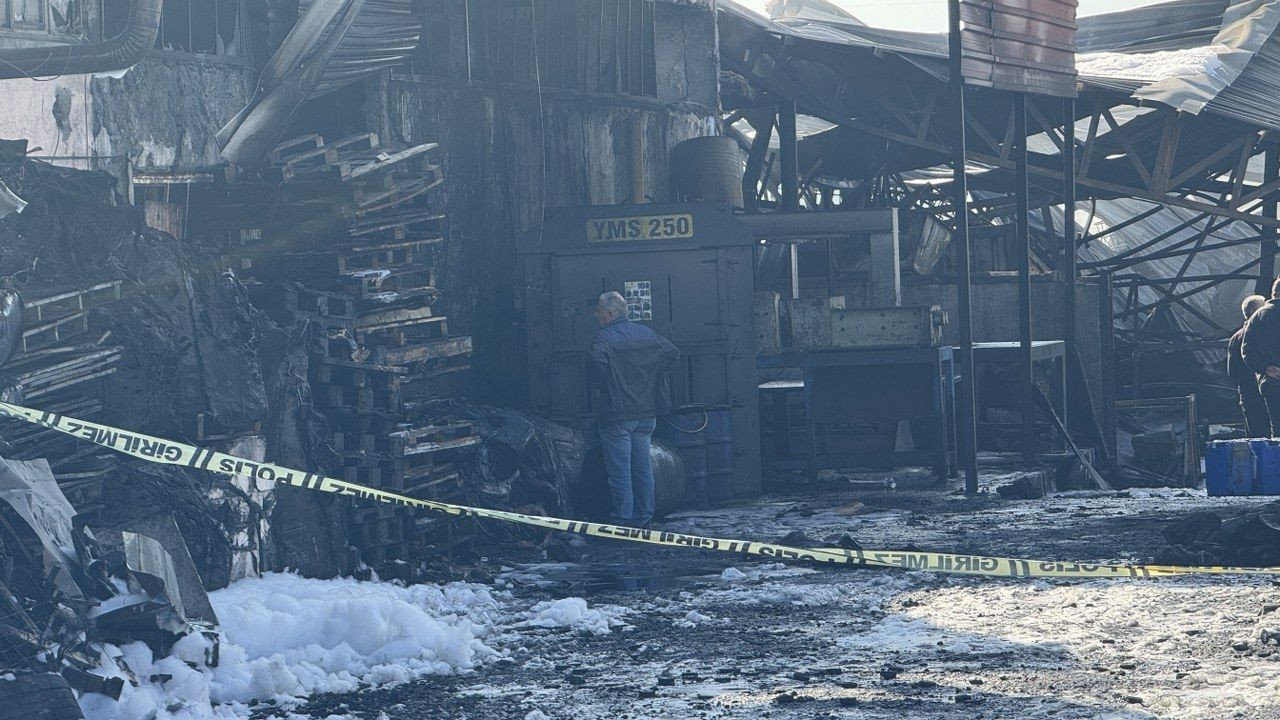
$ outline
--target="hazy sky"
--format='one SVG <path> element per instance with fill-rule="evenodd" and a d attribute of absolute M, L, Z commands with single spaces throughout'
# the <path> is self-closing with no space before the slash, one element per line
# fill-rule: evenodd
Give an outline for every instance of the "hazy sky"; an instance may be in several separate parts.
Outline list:
<path fill-rule="evenodd" d="M 929 32 L 938 32 L 946 30 L 946 0 L 831 0 L 871 26 Z M 1155 4 L 1155 0 L 1079 0 L 1079 15 L 1089 15 L 1122 10 L 1147 5 Z M 769 0 L 735 0 L 740 4 L 763 12 Z"/>

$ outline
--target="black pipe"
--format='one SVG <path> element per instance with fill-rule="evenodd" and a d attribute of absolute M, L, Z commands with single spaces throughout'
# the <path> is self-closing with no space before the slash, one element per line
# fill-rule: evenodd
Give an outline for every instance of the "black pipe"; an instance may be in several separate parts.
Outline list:
<path fill-rule="evenodd" d="M 137 63 L 147 51 L 154 47 L 159 29 L 163 0 L 131 0 L 124 29 L 114 37 L 100 42 L 81 45 L 67 44 L 29 48 L 0 50 L 0 80 L 106 72 L 126 69 Z"/>

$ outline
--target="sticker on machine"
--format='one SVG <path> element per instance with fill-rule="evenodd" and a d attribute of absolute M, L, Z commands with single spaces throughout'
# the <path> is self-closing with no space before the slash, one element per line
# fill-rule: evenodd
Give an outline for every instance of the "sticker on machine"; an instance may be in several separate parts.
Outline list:
<path fill-rule="evenodd" d="M 623 295 L 626 300 L 628 309 L 628 319 L 632 321 L 649 321 L 653 319 L 651 281 L 624 281 Z"/>

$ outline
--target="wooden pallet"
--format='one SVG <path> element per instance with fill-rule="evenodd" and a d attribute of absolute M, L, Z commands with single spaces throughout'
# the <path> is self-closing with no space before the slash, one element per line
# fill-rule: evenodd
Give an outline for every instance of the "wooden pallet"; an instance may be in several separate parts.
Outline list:
<path fill-rule="evenodd" d="M 367 387 L 313 386 L 312 395 L 316 405 L 324 409 L 332 409 L 349 410 L 361 413 L 380 411 L 393 412 L 399 409 L 401 400 L 398 381 L 386 388 Z"/>
<path fill-rule="evenodd" d="M 92 348 L 87 350 L 61 353 L 40 357 L 38 365 L 30 362 L 20 362 L 6 368 L 6 372 L 13 372 L 13 379 L 23 386 L 25 397 L 29 400 L 39 399 L 68 389 L 79 384 L 108 376 L 116 372 L 116 365 L 124 353 L 120 347 Z"/>
<path fill-rule="evenodd" d="M 35 326 L 42 325 L 54 320 L 83 312 L 115 302 L 121 298 L 121 281 L 110 281 L 83 288 L 69 289 L 35 298 L 24 298 L 23 307 L 23 324 Z"/>
<path fill-rule="evenodd" d="M 466 357 L 472 354 L 472 340 L 470 336 L 456 336 L 391 347 L 380 347 L 370 348 L 371 353 L 368 359 L 373 362 L 389 365 L 404 365 Z"/>
<path fill-rule="evenodd" d="M 411 519 L 397 516 L 361 522 L 347 522 L 348 539 L 359 548 L 375 547 L 393 544 L 403 544 L 409 539 Z"/>
<path fill-rule="evenodd" d="M 445 450 L 458 449 L 478 444 L 481 440 L 470 422 L 462 421 L 439 425 L 431 425 L 407 428 L 390 434 L 391 454 L 395 456 L 415 455 L 439 452 Z"/>
<path fill-rule="evenodd" d="M 82 311 L 25 328 L 22 333 L 19 348 L 19 352 L 27 352 L 55 346 L 88 332 L 90 328 L 89 311 Z"/>
<path fill-rule="evenodd" d="M 425 291 L 430 297 L 425 301 L 427 305 L 434 304 L 440 292 L 436 289 L 436 273 L 434 267 L 418 265 L 400 269 L 380 268 L 356 271 L 342 274 L 339 281 L 345 291 L 361 299 L 384 301 L 386 293 L 395 293 L 403 296 L 420 291 Z"/>
<path fill-rule="evenodd" d="M 291 158 L 302 153 L 309 152 L 324 145 L 323 138 L 318 134 L 313 133 L 295 137 L 284 141 L 275 146 L 269 153 L 269 159 L 272 165 L 283 165 Z"/>
<path fill-rule="evenodd" d="M 398 377 L 407 373 L 406 369 L 400 367 L 359 363 L 323 358 L 319 362 L 309 364 L 309 376 L 314 384 L 359 388 L 367 387 L 389 389 L 398 384 Z"/>
<path fill-rule="evenodd" d="M 360 548 L 358 550 L 362 562 L 371 567 L 377 568 L 386 564 L 400 562 L 411 564 L 415 563 L 415 544 L 411 540 L 379 546 Z"/>
<path fill-rule="evenodd" d="M 198 412 L 184 424 L 186 433 L 198 443 L 208 443 L 261 434 L 261 422 L 257 421 L 246 427 L 235 428 L 224 425 L 218 421 L 212 413 Z"/>

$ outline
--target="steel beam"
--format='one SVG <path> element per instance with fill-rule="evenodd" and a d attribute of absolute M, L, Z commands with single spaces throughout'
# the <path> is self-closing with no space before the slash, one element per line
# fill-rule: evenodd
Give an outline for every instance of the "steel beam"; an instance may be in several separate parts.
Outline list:
<path fill-rule="evenodd" d="M 1075 209 L 1076 202 L 1075 171 L 1075 98 L 1064 98 L 1063 103 L 1063 129 L 1064 145 L 1062 153 L 1063 161 L 1063 202 L 1064 213 L 1062 243 L 1063 255 L 1061 267 L 1065 276 L 1064 321 L 1064 338 L 1067 354 L 1075 353 L 1076 333 L 1077 259 Z M 1064 424 L 1070 431 L 1070 412 L 1064 407 L 1059 409 L 1063 416 Z M 1076 388 L 1067 386 L 1066 397 L 1071 397 Z"/>
<path fill-rule="evenodd" d="M 1260 243 L 1259 256 L 1258 280 L 1255 287 L 1255 293 L 1271 298 L 1271 286 L 1276 277 L 1275 259 L 1277 234 L 1275 229 L 1270 228 L 1264 232 Z M 1266 149 L 1264 157 L 1264 174 L 1262 183 L 1264 187 L 1280 179 L 1280 155 L 1275 145 Z M 1263 204 L 1261 211 L 1263 216 L 1273 220 L 1277 218 L 1277 201 L 1269 197 Z"/>
<path fill-rule="evenodd" d="M 781 210 L 794 212 L 799 210 L 799 176 L 797 152 L 796 103 L 792 99 L 778 103 L 778 125 L 780 148 L 779 156 L 781 177 Z"/>
<path fill-rule="evenodd" d="M 1036 444 L 1034 427 L 1035 403 L 1032 350 L 1030 258 L 1031 254 L 1029 224 L 1029 197 L 1026 113 L 1026 94 L 1017 92 L 1013 100 L 1014 130 L 1012 158 L 1015 164 L 1015 177 L 1014 192 L 1016 200 L 1016 251 L 1018 258 L 1018 309 L 1020 354 L 1022 361 L 1020 369 L 1021 412 L 1022 416 L 1021 441 L 1024 462 L 1035 462 Z"/>
<path fill-rule="evenodd" d="M 957 448 L 964 471 L 966 494 L 976 495 L 978 491 L 977 452 L 977 430 L 975 392 L 976 378 L 972 331 L 970 248 L 968 229 L 968 198 L 966 169 L 965 108 L 965 92 L 962 67 L 960 0 L 948 0 L 949 80 L 951 93 L 954 133 L 950 146 L 953 175 L 954 232 L 952 245 L 958 303 L 959 364 L 962 378 L 957 416 Z"/>

